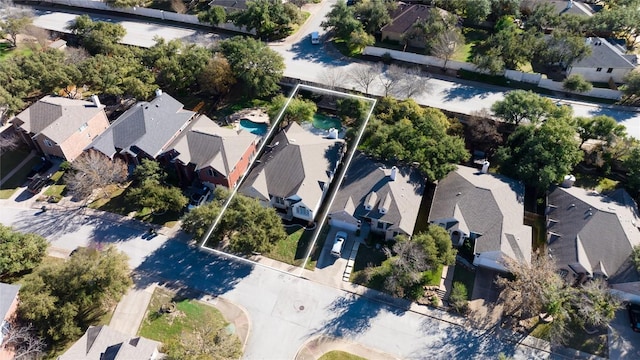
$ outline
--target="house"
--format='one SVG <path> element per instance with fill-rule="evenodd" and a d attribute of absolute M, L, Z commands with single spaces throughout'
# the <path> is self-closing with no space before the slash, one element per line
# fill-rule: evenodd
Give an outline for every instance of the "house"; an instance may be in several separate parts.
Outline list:
<path fill-rule="evenodd" d="M 428 18 L 434 14 L 440 14 L 443 18 L 450 15 L 447 11 L 437 8 L 420 4 L 411 4 L 399 3 L 397 9 L 391 13 L 391 22 L 381 28 L 381 38 L 384 40 L 402 43 L 406 37 L 410 37 L 411 31 L 415 24 Z M 416 39 L 409 39 L 408 44 L 413 47 L 424 48 L 424 42 Z"/>
<path fill-rule="evenodd" d="M 209 6 L 220 6 L 225 9 L 227 13 L 232 13 L 238 11 L 247 10 L 247 0 L 213 0 L 209 2 Z"/>
<path fill-rule="evenodd" d="M 550 4 L 555 9 L 555 13 L 559 15 L 574 15 L 587 17 L 592 15 L 593 10 L 588 5 L 581 2 L 577 2 L 572 0 L 522 0 L 520 7 L 521 12 L 528 14 L 532 13 L 536 7 L 546 4 Z"/>
<path fill-rule="evenodd" d="M 200 182 L 214 186 L 219 185 L 229 188 L 234 188 L 240 178 L 245 172 L 256 154 L 258 144 L 261 137 L 241 128 L 237 129 L 223 128 L 204 115 L 200 115 L 188 125 L 172 143 L 167 147 L 167 151 L 160 157 L 165 157 L 175 164 L 179 178 L 183 184 L 190 184 L 197 178 Z"/>
<path fill-rule="evenodd" d="M 68 161 L 72 161 L 79 156 L 88 145 L 109 127 L 109 122 L 104 111 L 104 106 L 100 104 L 97 96 L 93 96 L 91 102 L 63 97 L 45 96 L 13 118 L 11 122 L 22 138 L 24 142 L 36 149 L 47 157 L 57 157 Z"/>
<path fill-rule="evenodd" d="M 120 116 L 98 137 L 86 148 L 98 151 L 112 159 L 117 156 L 125 159 L 128 163 L 137 164 L 142 158 L 155 159 L 166 150 L 167 146 L 184 130 L 195 116 L 195 112 L 183 109 L 183 104 L 167 94 L 157 89 L 155 98 L 149 102 L 139 102 L 133 106 Z"/>
<path fill-rule="evenodd" d="M 18 296 L 20 285 L 16 285 L 3 283 L 0 283 L 0 360 L 8 360 L 14 358 L 14 353 L 11 348 L 5 344 L 5 336 L 7 336 L 10 329 L 11 324 L 14 319 L 18 304 Z"/>
<path fill-rule="evenodd" d="M 474 249 L 474 265 L 504 272 L 506 272 L 503 260 L 509 258 L 530 263 L 532 251 L 532 228 L 524 224 L 524 187 L 522 183 L 500 175 L 487 173 L 488 162 L 484 163 L 482 171 L 470 167 L 460 166 L 437 184 L 429 216 L 429 222 L 444 227 L 451 235 L 454 246 L 462 246 L 467 239 Z"/>
<path fill-rule="evenodd" d="M 371 231 L 383 234 L 386 240 L 391 240 L 400 234 L 410 236 L 412 235 L 420 207 L 425 186 L 424 177 L 415 169 L 408 167 L 387 167 L 377 162 L 357 151 L 352 161 L 328 215 L 330 225 L 351 231 L 356 231 L 361 228 L 362 222 L 369 224 Z"/>
<path fill-rule="evenodd" d="M 99 326 L 90 326 L 82 337 L 77 341 L 63 354 L 58 356 L 57 360 L 111 360 L 122 359 L 153 360 L 159 358 L 159 347 L 161 343 L 141 337 L 132 337 L 112 329 L 105 325 Z"/>
<path fill-rule="evenodd" d="M 572 186 L 565 182 L 565 187 L 556 187 L 548 194 L 546 214 L 548 250 L 557 265 L 562 276 L 571 281 L 581 282 L 589 278 L 598 277 L 607 279 L 610 284 L 624 284 L 637 283 L 640 279 L 630 258 L 634 246 L 640 245 L 639 215 L 637 206 L 630 195 L 621 188 L 606 195 Z"/>
<path fill-rule="evenodd" d="M 588 81 L 606 83 L 610 81 L 617 83 L 623 83 L 626 75 L 637 67 L 638 61 L 636 54 L 626 54 L 620 45 L 614 44 L 603 38 L 586 38 L 585 40 L 591 49 L 591 55 L 573 63 L 566 70 L 567 76 L 575 74 L 580 74 Z"/>
<path fill-rule="evenodd" d="M 299 124 L 293 122 L 276 134 L 270 145 L 266 147 L 265 151 L 240 187 L 240 192 L 248 196 L 258 199 L 266 206 L 271 206 L 278 210 L 285 219 L 290 220 L 294 218 L 310 222 L 314 220 L 346 148 L 343 140 L 337 138 L 337 134 L 327 137 L 316 135 L 302 128 Z"/>

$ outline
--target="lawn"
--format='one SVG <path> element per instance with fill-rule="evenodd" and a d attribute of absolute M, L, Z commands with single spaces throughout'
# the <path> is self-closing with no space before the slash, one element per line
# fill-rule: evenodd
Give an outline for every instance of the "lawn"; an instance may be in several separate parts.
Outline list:
<path fill-rule="evenodd" d="M 18 188 L 15 188 L 11 189 L 4 189 L 0 190 L 0 199 L 8 199 L 14 194 L 17 189 Z"/>
<path fill-rule="evenodd" d="M 347 352 L 334 350 L 326 353 L 321 356 L 318 360 L 365 360 L 367 359 Z"/>
<path fill-rule="evenodd" d="M 301 227 L 294 226 L 285 229 L 288 235 L 288 237 L 284 240 L 276 243 L 273 249 L 264 255 L 270 258 L 293 265 L 298 266 L 302 264 L 307 253 L 313 236 L 314 230 L 306 230 Z M 310 260 L 307 264 L 307 267 L 313 270 L 320 252 L 315 256 L 316 251 L 312 251 Z M 318 238 L 318 242 L 322 241 L 326 238 L 327 232 L 323 228 Z M 316 249 L 319 245 L 316 242 Z M 322 247 L 320 244 L 320 250 Z"/>
<path fill-rule="evenodd" d="M 180 339 L 183 333 L 192 333 L 199 329 L 211 329 L 216 333 L 229 325 L 225 320 L 220 312 L 215 308 L 193 299 L 175 299 L 175 294 L 168 290 L 160 288 L 156 288 L 147 309 L 145 318 L 137 335 L 165 343 L 169 341 Z M 171 313 L 160 313 L 161 306 L 171 304 L 173 301 L 175 304 L 175 311 Z M 240 341 L 236 338 L 236 345 L 240 348 Z"/>
<path fill-rule="evenodd" d="M 8 151 L 0 156 L 0 177 L 8 173 L 12 170 L 22 161 L 28 156 L 30 150 L 21 148 L 22 149 L 17 149 L 12 151 Z"/>
<path fill-rule="evenodd" d="M 15 56 L 27 56 L 32 55 L 33 51 L 30 47 L 20 44 L 15 48 L 11 48 L 9 41 L 0 42 L 0 62 L 8 58 Z"/>
<path fill-rule="evenodd" d="M 470 300 L 472 295 L 474 285 L 475 277 L 475 272 L 468 270 L 462 266 L 458 265 L 454 267 L 453 283 L 458 282 L 464 284 L 467 290 L 467 296 Z"/>
<path fill-rule="evenodd" d="M 575 175 L 576 179 L 575 186 L 580 187 L 587 189 L 592 189 L 599 192 L 604 192 L 614 190 L 618 184 L 618 181 L 596 174 L 590 174 L 583 172 L 577 171 Z"/>
<path fill-rule="evenodd" d="M 471 62 L 477 53 L 476 48 L 481 42 L 488 38 L 488 34 L 487 31 L 476 29 L 468 28 L 464 28 L 463 32 L 465 43 L 456 53 L 452 59 L 453 60 L 464 62 Z"/>
<path fill-rule="evenodd" d="M 2 185 L 1 189 L 14 189 L 23 185 L 27 181 L 27 177 L 32 167 L 39 163 L 40 163 L 41 159 L 36 156 L 30 160 Z"/>
<path fill-rule="evenodd" d="M 607 334 L 606 329 L 595 334 L 588 334 L 580 327 L 574 324 L 570 329 L 573 334 L 567 338 L 565 346 L 581 351 L 606 358 L 608 357 Z M 533 328 L 530 335 L 541 339 L 548 340 L 549 336 L 550 324 L 538 322 Z"/>

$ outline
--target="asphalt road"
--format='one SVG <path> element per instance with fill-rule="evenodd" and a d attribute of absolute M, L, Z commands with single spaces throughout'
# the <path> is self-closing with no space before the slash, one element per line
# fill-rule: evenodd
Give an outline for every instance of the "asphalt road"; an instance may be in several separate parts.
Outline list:
<path fill-rule="evenodd" d="M 186 287 L 224 298 L 245 308 L 251 320 L 251 331 L 244 358 L 249 359 L 292 359 L 305 341 L 320 335 L 340 337 L 406 359 L 495 359 L 500 352 L 517 359 L 547 359 L 549 354 L 499 339 L 494 331 L 479 331 L 464 328 L 412 312 L 403 310 L 268 268 L 241 263 L 198 251 L 184 242 L 160 235 L 149 241 L 142 238 L 146 230 L 134 221 L 115 221 L 113 217 L 86 216 L 79 210 L 58 211 L 52 210 L 39 214 L 37 210 L 15 207 L 4 203 L 0 222 L 22 231 L 44 234 L 54 247 L 70 251 L 79 246 L 113 244 L 129 255 L 132 268 L 138 273 L 138 288 L 145 288 L 148 284 L 159 281 L 178 290 Z"/>
<path fill-rule="evenodd" d="M 324 36 L 324 32 L 320 27 L 321 22 L 335 0 L 325 0 L 311 8 L 311 17 L 301 28 L 298 33 L 285 41 L 269 44 L 272 48 L 284 57 L 286 65 L 285 76 L 320 83 L 327 83 L 327 78 L 338 76 L 340 86 L 347 89 L 363 90 L 349 77 L 358 63 L 341 55 L 325 44 L 312 45 L 308 35 L 313 31 L 318 31 Z M 495 101 L 501 100 L 508 89 L 457 80 L 423 77 L 428 85 L 428 91 L 413 98 L 420 104 L 465 114 L 490 108 Z M 159 36 L 169 40 L 175 39 L 207 45 L 226 35 L 216 35 L 191 29 L 127 19 L 120 17 L 89 14 L 94 20 L 109 21 L 121 23 L 128 31 L 122 43 L 148 47 L 154 44 L 153 38 Z M 627 128 L 627 132 L 632 136 L 640 139 L 640 113 L 617 107 L 603 106 L 582 102 L 554 99 L 570 104 L 576 116 L 610 115 Z M 66 27 L 80 12 L 37 9 L 35 13 L 34 25 L 47 29 L 64 32 Z M 384 95 L 384 90 L 378 78 L 372 85 L 369 94 Z"/>

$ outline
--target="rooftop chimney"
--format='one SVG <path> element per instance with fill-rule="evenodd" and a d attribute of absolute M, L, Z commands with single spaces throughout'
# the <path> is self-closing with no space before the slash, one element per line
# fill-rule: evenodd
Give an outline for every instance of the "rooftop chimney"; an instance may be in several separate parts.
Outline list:
<path fill-rule="evenodd" d="M 160 97 L 163 93 L 161 89 L 156 89 L 155 92 L 156 97 Z"/>
<path fill-rule="evenodd" d="M 391 181 L 395 181 L 397 173 L 398 170 L 396 166 L 394 166 L 391 168 L 390 179 Z"/>
<path fill-rule="evenodd" d="M 490 162 L 488 161 L 484 161 L 482 166 L 481 173 L 486 174 L 488 171 L 490 164 Z"/>
<path fill-rule="evenodd" d="M 101 107 L 101 104 L 99 99 L 97 95 L 92 95 L 91 97 L 91 101 L 94 103 L 95 107 Z"/>
<path fill-rule="evenodd" d="M 561 185 L 564 188 L 571 188 L 575 182 L 576 180 L 575 176 L 574 176 L 570 174 L 565 176 L 563 181 Z"/>

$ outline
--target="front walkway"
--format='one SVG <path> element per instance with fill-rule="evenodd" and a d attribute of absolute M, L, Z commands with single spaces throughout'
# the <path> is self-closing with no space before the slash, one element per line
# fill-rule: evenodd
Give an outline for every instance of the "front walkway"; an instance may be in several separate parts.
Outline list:
<path fill-rule="evenodd" d="M 133 337 L 137 336 L 138 331 L 145 316 L 147 308 L 157 284 L 153 283 L 145 288 L 137 288 L 135 284 L 122 298 L 118 304 L 115 310 L 109 326 L 113 329 Z"/>

